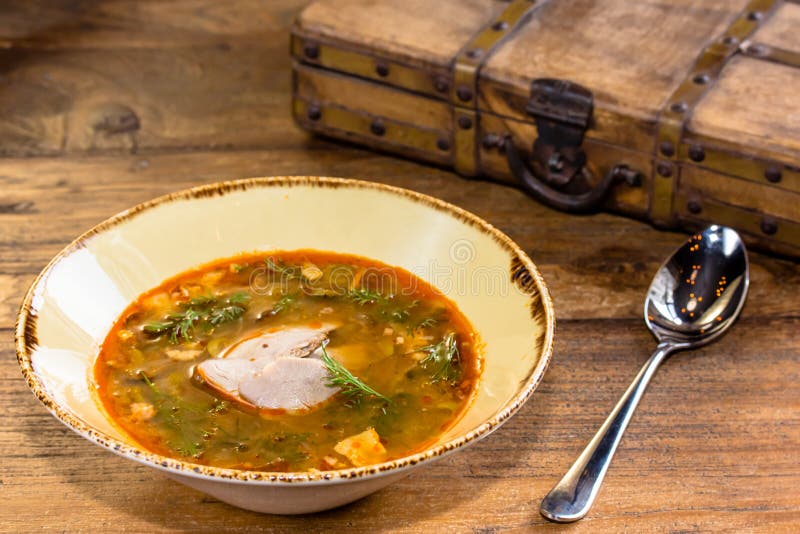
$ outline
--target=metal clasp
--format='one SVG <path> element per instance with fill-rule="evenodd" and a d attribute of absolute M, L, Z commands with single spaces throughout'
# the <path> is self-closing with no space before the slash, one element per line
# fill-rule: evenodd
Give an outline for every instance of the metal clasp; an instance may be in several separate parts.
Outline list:
<path fill-rule="evenodd" d="M 534 173 L 551 186 L 562 188 L 570 183 L 581 171 L 586 163 L 586 155 L 581 146 L 586 131 L 590 126 L 593 112 L 594 100 L 591 91 L 577 84 L 564 80 L 544 78 L 533 80 L 531 84 L 530 97 L 525 109 L 527 113 L 533 117 L 537 126 L 538 136 L 534 144 L 531 163 Z"/>

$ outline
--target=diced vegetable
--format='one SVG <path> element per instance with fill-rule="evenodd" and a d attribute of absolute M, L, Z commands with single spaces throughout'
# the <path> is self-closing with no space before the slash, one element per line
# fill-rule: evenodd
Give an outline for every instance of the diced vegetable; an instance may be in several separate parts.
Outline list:
<path fill-rule="evenodd" d="M 370 427 L 361 433 L 347 438 L 339 442 L 334 448 L 335 451 L 348 459 L 354 466 L 358 467 L 382 462 L 386 460 L 387 452 L 374 428 Z"/>

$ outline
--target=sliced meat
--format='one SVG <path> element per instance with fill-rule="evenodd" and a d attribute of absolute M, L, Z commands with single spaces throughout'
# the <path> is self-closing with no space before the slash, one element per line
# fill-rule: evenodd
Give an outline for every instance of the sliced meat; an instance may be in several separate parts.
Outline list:
<path fill-rule="evenodd" d="M 319 347 L 327 339 L 327 335 L 334 327 L 330 325 L 324 325 L 320 328 L 300 327 L 293 327 L 252 337 L 236 344 L 227 349 L 221 354 L 220 358 L 237 359 L 261 360 L 270 361 L 282 357 L 305 357 Z"/>
<path fill-rule="evenodd" d="M 336 394 L 340 389 L 326 385 L 328 374 L 326 366 L 320 360 L 313 358 L 289 358 L 278 358 L 268 365 L 258 376 L 241 381 L 238 387 L 239 395 L 246 401 L 260 409 L 271 410 L 284 410 L 288 412 L 301 412 L 310 410 L 320 405 Z"/>
<path fill-rule="evenodd" d="M 195 367 L 194 377 L 218 396 L 238 403 L 248 409 L 282 410 L 293 411 L 303 410 L 325 401 L 336 392 L 329 393 L 323 379 L 327 377 L 324 365 L 319 360 L 320 347 L 334 326 L 324 324 L 321 328 L 293 327 L 248 338 L 222 351 L 222 356 L 203 361 Z M 283 363 L 268 373 L 274 364 L 282 360 L 302 362 L 313 353 L 314 364 L 294 366 Z M 311 384 L 307 396 L 293 394 L 307 382 Z M 268 390 L 263 390 L 263 384 L 270 384 Z M 320 365 L 323 372 L 321 380 L 319 373 Z M 270 373 L 280 373 L 270 378 Z M 294 378 L 288 375 L 296 372 Z"/>
<path fill-rule="evenodd" d="M 213 358 L 204 361 L 197 365 L 194 372 L 195 376 L 212 389 L 222 394 L 226 398 L 235 400 L 238 396 L 238 387 L 240 382 L 258 375 L 265 365 L 257 361 L 252 361 L 245 359 L 223 359 Z"/>

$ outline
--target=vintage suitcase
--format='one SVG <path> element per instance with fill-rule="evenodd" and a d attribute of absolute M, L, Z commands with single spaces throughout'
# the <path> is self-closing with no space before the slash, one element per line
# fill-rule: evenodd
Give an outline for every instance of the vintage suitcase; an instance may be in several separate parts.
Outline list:
<path fill-rule="evenodd" d="M 643 2 L 628 0 L 511 0 L 320 0 L 307 7 L 298 17 L 292 35 L 294 86 L 293 112 L 299 124 L 309 130 L 456 169 L 463 176 L 483 176 L 518 185 L 540 201 L 570 212 L 607 210 L 650 221 L 657 226 L 693 230 L 712 221 L 739 229 L 751 245 L 791 257 L 800 258 L 800 2 L 789 0 L 677 0 L 669 2 Z"/>

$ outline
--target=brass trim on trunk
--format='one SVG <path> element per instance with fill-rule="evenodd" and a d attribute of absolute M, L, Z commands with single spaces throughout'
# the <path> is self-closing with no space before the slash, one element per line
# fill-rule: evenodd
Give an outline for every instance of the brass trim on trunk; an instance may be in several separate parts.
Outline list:
<path fill-rule="evenodd" d="M 453 61 L 453 82 L 450 93 L 450 99 L 454 106 L 453 127 L 455 146 L 455 171 L 465 176 L 476 176 L 479 172 L 478 154 L 475 149 L 478 127 L 478 83 L 480 70 L 495 49 L 520 26 L 527 21 L 533 9 L 537 4 L 536 0 L 512 0 L 500 15 L 486 25 L 468 42 L 462 48 Z"/>
<path fill-rule="evenodd" d="M 758 42 L 752 42 L 748 40 L 742 43 L 739 48 L 740 52 L 744 55 L 753 58 L 772 62 L 800 69 L 800 52 L 789 50 L 774 46 Z"/>
<path fill-rule="evenodd" d="M 451 74 L 447 68 L 438 68 L 434 66 L 424 66 L 407 64 L 374 54 L 352 49 L 343 44 L 306 35 L 296 26 L 291 33 L 290 50 L 294 59 L 307 65 L 331 70 L 371 80 L 442 100 L 447 100 L 451 83 Z"/>
<path fill-rule="evenodd" d="M 795 221 L 768 216 L 756 211 L 732 205 L 707 197 L 699 199 L 689 191 L 678 190 L 676 194 L 676 216 L 682 227 L 689 229 L 697 229 L 708 224 L 718 224 L 734 228 L 743 233 L 747 242 L 757 244 L 761 247 L 776 253 L 800 258 L 800 224 Z M 688 209 L 690 205 L 697 206 L 702 210 L 699 214 L 694 214 Z M 764 238 L 765 234 L 769 234 L 769 239 Z"/>
<path fill-rule="evenodd" d="M 653 166 L 652 193 L 651 197 L 650 218 L 655 225 L 666 226 L 674 226 L 676 214 L 673 203 L 675 190 L 680 178 L 679 150 L 686 124 L 690 118 L 694 108 L 713 85 L 725 65 L 739 50 L 739 44 L 752 34 L 764 22 L 780 0 L 751 0 L 742 12 L 720 37 L 704 48 L 695 63 L 670 97 L 659 115 L 659 122 L 654 151 L 656 159 Z"/>

